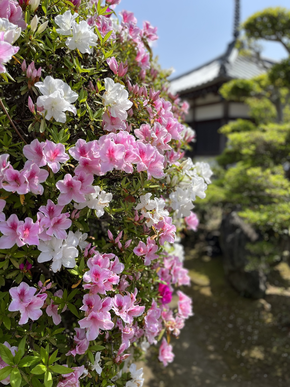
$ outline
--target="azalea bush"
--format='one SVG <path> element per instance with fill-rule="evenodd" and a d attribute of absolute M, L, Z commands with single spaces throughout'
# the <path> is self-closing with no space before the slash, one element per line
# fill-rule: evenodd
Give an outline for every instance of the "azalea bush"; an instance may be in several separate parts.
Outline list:
<path fill-rule="evenodd" d="M 132 12 L 122 11 L 119 16 L 115 9 L 121 0 L 96 1 L 14 0 L 0 0 L 0 72 L 2 79 L 0 93 L 0 187 L 1 191 L 0 208 L 0 323 L 0 380 L 3 385 L 20 386 L 119 386 L 134 387 L 143 385 L 142 369 L 137 370 L 134 363 L 151 344 L 158 348 L 158 358 L 165 366 L 174 359 L 170 338 L 177 337 L 187 318 L 192 315 L 191 300 L 178 288 L 190 283 L 187 270 L 183 268 L 184 252 L 177 235 L 183 228 L 196 229 L 198 221 L 192 210 L 195 197 L 203 198 L 212 173 L 207 165 L 182 158 L 195 133 L 182 122 L 188 105 L 169 93 L 167 78 L 170 72 L 162 71 L 152 55 L 151 45 L 157 38 L 157 29 L 145 21 L 141 29 Z M 175 292 L 176 302 L 170 303 Z"/>

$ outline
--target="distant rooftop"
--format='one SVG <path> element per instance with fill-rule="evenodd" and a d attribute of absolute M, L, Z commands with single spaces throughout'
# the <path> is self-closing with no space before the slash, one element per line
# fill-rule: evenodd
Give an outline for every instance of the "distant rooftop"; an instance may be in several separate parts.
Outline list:
<path fill-rule="evenodd" d="M 249 79 L 262 74 L 275 63 L 275 61 L 263 58 L 263 65 L 258 63 L 251 56 L 241 56 L 235 46 L 235 40 L 228 47 L 226 53 L 205 64 L 171 80 L 170 85 L 170 91 L 175 94 L 182 94 L 202 88 L 221 80 L 225 81 L 232 79 Z"/>

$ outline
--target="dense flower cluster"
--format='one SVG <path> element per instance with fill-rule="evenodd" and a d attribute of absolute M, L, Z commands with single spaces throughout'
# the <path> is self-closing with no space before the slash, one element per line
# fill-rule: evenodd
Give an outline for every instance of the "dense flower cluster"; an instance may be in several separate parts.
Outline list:
<path fill-rule="evenodd" d="M 120 20 L 116 19 L 113 12 L 121 0 L 89 1 L 74 0 L 69 2 L 0 0 L 0 73 L 4 82 L 0 100 L 5 109 L 0 118 L 1 153 L 0 158 L 0 275 L 2 320 L 5 330 L 0 348 L 1 383 L 21 386 L 26 384 L 45 387 L 90 386 L 94 380 L 104 387 L 139 387 L 143 385 L 143 374 L 132 361 L 137 360 L 151 344 L 159 350 L 157 357 L 165 366 L 175 358 L 169 336 L 178 337 L 186 319 L 193 315 L 190 297 L 177 288 L 190 284 L 188 272 L 183 266 L 184 252 L 177 236 L 182 229 L 197 230 L 198 219 L 192 211 L 196 197 L 203 198 L 212 173 L 207 164 L 183 158 L 185 146 L 194 139 L 194 131 L 182 123 L 189 105 L 168 92 L 167 75 L 152 59 L 150 44 L 158 38 L 156 28 L 146 21 L 140 29 L 132 12 L 122 11 Z"/>

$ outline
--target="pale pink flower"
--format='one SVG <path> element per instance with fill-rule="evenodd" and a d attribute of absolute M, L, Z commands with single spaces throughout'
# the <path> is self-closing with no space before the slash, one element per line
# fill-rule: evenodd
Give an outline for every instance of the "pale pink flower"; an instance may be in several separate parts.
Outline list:
<path fill-rule="evenodd" d="M 156 148 L 148 144 L 144 144 L 140 142 L 137 142 L 137 150 L 139 158 L 137 162 L 137 171 L 139 172 L 143 171 L 147 171 L 148 179 L 151 179 L 151 175 L 156 178 L 161 178 L 165 176 L 163 171 L 164 167 L 164 156 L 159 153 Z"/>
<path fill-rule="evenodd" d="M 152 27 L 152 26 L 149 21 L 145 21 L 144 20 L 143 25 L 142 35 L 146 37 L 149 42 L 152 42 L 158 39 L 157 31 L 157 27 Z"/>
<path fill-rule="evenodd" d="M 174 360 L 174 355 L 172 351 L 172 345 L 168 344 L 165 338 L 163 338 L 162 341 L 161 345 L 159 349 L 159 354 L 158 359 L 162 362 L 164 366 L 166 366 Z"/>
<path fill-rule="evenodd" d="M 125 23 L 132 23 L 136 24 L 137 22 L 137 20 L 133 13 L 134 12 L 130 12 L 125 10 L 121 12 L 120 13 L 121 17 L 122 16 L 124 24 Z"/>
<path fill-rule="evenodd" d="M 99 151 L 100 157 L 102 161 L 101 165 L 101 169 L 103 173 L 105 173 L 114 169 L 114 167 L 119 167 L 123 164 L 123 160 L 125 152 L 125 150 L 124 146 L 120 144 L 116 144 L 113 142 L 108 138 L 103 141 L 103 142 Z"/>
<path fill-rule="evenodd" d="M 9 22 L 10 22 L 22 28 L 23 31 L 26 27 L 26 24 L 24 20 L 24 16 L 22 10 L 17 1 L 11 0 L 0 0 L 0 18 L 5 18 L 9 20 Z"/>
<path fill-rule="evenodd" d="M 172 218 L 170 217 L 163 217 L 163 220 L 156 224 L 155 226 L 158 231 L 159 239 L 159 243 L 164 246 L 165 241 L 170 243 L 174 243 L 175 237 L 176 228 L 172 223 Z"/>
<path fill-rule="evenodd" d="M 177 291 L 178 297 L 179 297 L 178 304 L 178 312 L 181 317 L 185 319 L 193 315 L 192 308 L 192 300 L 186 295 L 182 292 L 181 291 Z"/>
<path fill-rule="evenodd" d="M 6 69 L 4 65 L 11 60 L 13 55 L 14 55 L 18 52 L 19 48 L 20 47 L 15 47 L 10 44 L 10 43 L 5 41 L 4 38 L 5 31 L 1 31 L 0 34 L 0 73 L 6 73 Z M 1 8 L 1 4 L 0 6 Z"/>
<path fill-rule="evenodd" d="M 192 213 L 187 217 L 185 217 L 185 221 L 187 226 L 187 229 L 191 230 L 196 231 L 199 224 L 199 220 L 197 216 L 194 212 L 190 212 Z"/>
<path fill-rule="evenodd" d="M 44 191 L 44 190 L 43 186 L 39 183 L 42 183 L 46 181 L 49 175 L 48 171 L 41 169 L 34 163 L 30 161 L 27 161 L 24 166 L 22 173 L 27 182 L 29 192 L 31 192 L 37 195 L 42 195 Z"/>
<path fill-rule="evenodd" d="M 10 296 L 12 297 L 12 301 L 7 309 L 12 312 L 21 310 L 21 308 L 23 308 L 25 304 L 29 304 L 30 302 L 33 298 L 35 294 L 37 288 L 31 287 L 26 283 L 22 281 L 18 287 L 14 287 L 9 290 Z"/>
<path fill-rule="evenodd" d="M 32 245 L 38 245 L 39 243 L 39 226 L 38 222 L 34 223 L 32 219 L 28 217 L 27 217 L 24 222 L 23 224 L 19 225 L 17 229 L 17 233 L 19 234 L 19 238 L 22 242 L 23 244 Z"/>
<path fill-rule="evenodd" d="M 17 192 L 19 195 L 28 193 L 29 189 L 27 182 L 27 181 L 24 175 L 24 171 L 21 171 L 15 170 L 11 165 L 5 170 L 4 175 L 2 182 L 2 188 L 7 191 L 10 192 Z"/>
<path fill-rule="evenodd" d="M 58 188 L 61 193 L 58 199 L 58 203 L 61 205 L 65 205 L 70 203 L 73 200 L 78 203 L 81 203 L 86 201 L 84 195 L 80 193 L 81 188 L 82 184 L 77 178 L 73 178 L 70 174 L 66 174 L 63 180 L 61 180 L 56 183 L 56 187 Z"/>
<path fill-rule="evenodd" d="M 103 124 L 104 130 L 110 131 L 111 132 L 115 132 L 118 130 L 126 130 L 126 122 L 117 117 L 114 117 L 106 112 L 103 116 Z"/>
<path fill-rule="evenodd" d="M 12 214 L 7 220 L 6 222 L 1 222 L 0 225 L 0 231 L 1 231 L 3 235 L 0 239 L 0 249 L 9 249 L 14 246 L 15 242 L 19 247 L 24 245 L 24 242 L 20 239 L 19 230 L 20 226 L 22 226 L 24 222 L 19 220 L 17 216 L 18 215 Z"/>
<path fill-rule="evenodd" d="M 76 334 L 74 337 L 74 342 L 76 343 L 76 347 L 67 353 L 66 356 L 67 356 L 71 355 L 75 357 L 78 353 L 78 355 L 83 355 L 87 350 L 89 346 L 89 342 L 86 337 L 86 333 L 85 329 L 78 328 L 74 328 L 75 332 L 76 330 Z"/>
<path fill-rule="evenodd" d="M 85 328 L 87 329 L 86 336 L 89 341 L 95 340 L 98 337 L 100 329 L 105 330 L 110 330 L 114 327 L 114 323 L 111 320 L 111 316 L 109 312 L 98 312 L 92 311 L 88 316 L 81 320 L 79 322 L 80 327 L 84 329 Z"/>
<path fill-rule="evenodd" d="M 46 161 L 43 150 L 46 144 L 45 142 L 40 142 L 36 139 L 29 144 L 24 146 L 23 149 L 23 153 L 26 158 L 31 161 L 35 163 L 40 167 L 44 166 L 46 165 Z"/>
<path fill-rule="evenodd" d="M 79 367 L 72 367 L 73 370 L 75 370 L 71 373 L 67 374 L 63 374 L 62 376 L 64 379 L 58 382 L 57 387 L 80 387 L 79 379 L 83 374 L 85 372 L 85 368 L 83 365 Z"/>
<path fill-rule="evenodd" d="M 60 170 L 60 163 L 64 163 L 68 161 L 69 160 L 69 156 L 65 153 L 65 149 L 64 145 L 60 143 L 56 144 L 48 140 L 47 140 L 45 145 L 44 152 L 45 157 L 47 164 L 55 174 L 57 172 Z"/>

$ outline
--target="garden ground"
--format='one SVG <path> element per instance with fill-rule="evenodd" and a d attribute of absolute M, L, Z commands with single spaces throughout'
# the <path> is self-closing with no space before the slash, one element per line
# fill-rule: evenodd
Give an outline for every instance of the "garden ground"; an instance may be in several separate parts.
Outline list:
<path fill-rule="evenodd" d="M 230 286 L 224 277 L 221 258 L 211 258 L 201 253 L 198 249 L 187 251 L 186 267 L 189 269 L 192 282 L 190 288 L 185 292 L 193 298 L 193 307 L 195 315 L 188 320 L 178 340 L 173 340 L 173 347 L 176 359 L 166 368 L 156 361 L 157 355 L 152 351 L 148 353 L 146 365 L 142 364 L 145 372 L 145 387 L 288 387 L 290 383 L 290 267 L 285 263 L 280 263 L 270 275 L 266 298 L 262 300 L 251 300 L 240 297 Z"/>

